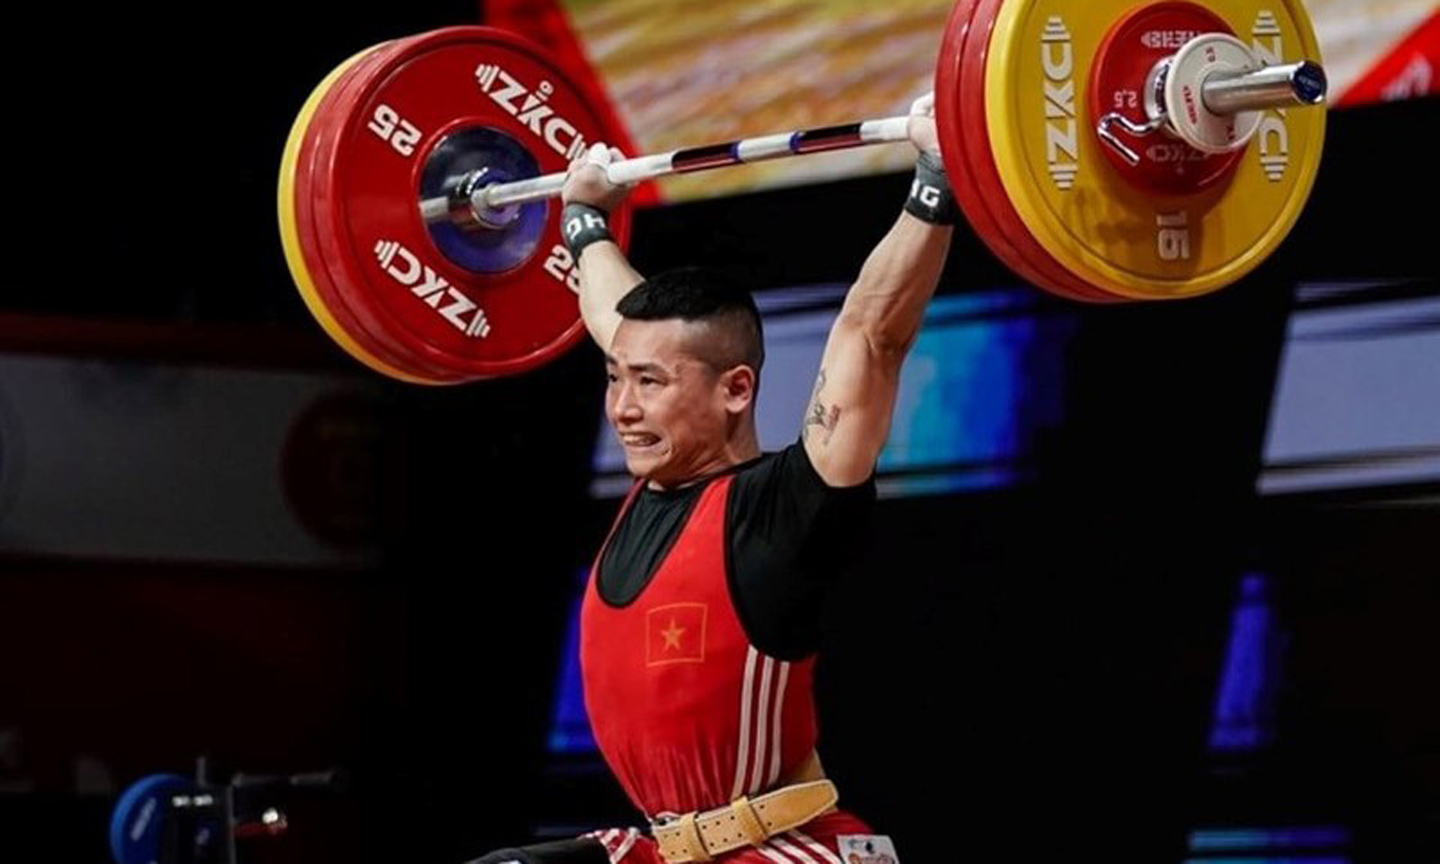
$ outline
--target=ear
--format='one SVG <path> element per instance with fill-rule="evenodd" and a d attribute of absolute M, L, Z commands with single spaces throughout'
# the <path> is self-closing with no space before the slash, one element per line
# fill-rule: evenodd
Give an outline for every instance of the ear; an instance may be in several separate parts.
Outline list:
<path fill-rule="evenodd" d="M 727 411 L 734 414 L 742 414 L 755 400 L 757 377 L 753 369 L 747 365 L 740 365 L 725 371 L 721 377 L 721 386 Z"/>

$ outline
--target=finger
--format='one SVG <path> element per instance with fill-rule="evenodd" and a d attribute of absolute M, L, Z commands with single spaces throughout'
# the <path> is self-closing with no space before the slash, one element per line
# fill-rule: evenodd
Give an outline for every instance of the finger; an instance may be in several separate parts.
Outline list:
<path fill-rule="evenodd" d="M 609 148 L 602 142 L 597 142 L 591 146 L 586 156 L 587 163 L 603 167 L 611 163 L 611 156 Z"/>
<path fill-rule="evenodd" d="M 627 158 L 624 153 L 620 149 L 612 147 L 610 150 L 612 164 L 623 161 Z M 619 184 L 627 189 L 633 188 L 635 182 Z"/>

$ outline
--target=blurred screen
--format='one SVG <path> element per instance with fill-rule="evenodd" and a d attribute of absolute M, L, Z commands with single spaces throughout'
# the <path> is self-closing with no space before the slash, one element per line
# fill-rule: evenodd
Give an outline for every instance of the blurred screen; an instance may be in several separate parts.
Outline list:
<path fill-rule="evenodd" d="M 1259 490 L 1266 495 L 1440 482 L 1440 302 L 1433 285 L 1351 284 L 1302 284 L 1290 319 L 1271 409 Z"/>
<path fill-rule="evenodd" d="M 374 384 L 350 376 L 0 352 L 0 553 L 131 560 L 327 567 L 365 565 L 373 561 L 380 514 L 376 481 L 384 454 Z"/>
<path fill-rule="evenodd" d="M 592 754 L 598 752 L 592 733 L 584 703 L 582 680 L 579 663 L 579 630 L 580 610 L 588 569 L 582 569 L 578 574 L 576 594 L 567 619 L 566 636 L 562 656 L 548 741 L 548 751 L 559 756 Z"/>

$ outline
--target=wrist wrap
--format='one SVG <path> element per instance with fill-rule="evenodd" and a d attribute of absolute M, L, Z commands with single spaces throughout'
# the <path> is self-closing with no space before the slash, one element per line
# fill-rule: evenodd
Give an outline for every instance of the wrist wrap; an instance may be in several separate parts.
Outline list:
<path fill-rule="evenodd" d="M 905 211 L 919 219 L 935 225 L 953 225 L 956 219 L 956 205 L 945 173 L 944 166 L 939 157 L 926 151 L 921 153 L 917 161 L 915 177 L 904 207 Z"/>
<path fill-rule="evenodd" d="M 581 253 L 585 247 L 595 242 L 605 240 L 613 240 L 608 228 L 608 215 L 601 209 L 582 203 L 572 202 L 564 206 L 561 224 L 563 241 L 575 260 L 578 261 Z"/>

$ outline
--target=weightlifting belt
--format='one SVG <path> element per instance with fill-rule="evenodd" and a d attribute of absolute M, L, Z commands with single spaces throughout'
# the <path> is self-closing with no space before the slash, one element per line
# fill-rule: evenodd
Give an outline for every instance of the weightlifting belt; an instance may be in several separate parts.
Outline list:
<path fill-rule="evenodd" d="M 652 823 L 652 831 L 661 856 L 667 864 L 683 864 L 711 861 L 715 856 L 747 846 L 758 846 L 770 837 L 805 824 L 833 807 L 838 799 L 838 792 L 832 781 L 823 779 L 786 786 L 754 798 L 740 797 L 727 806 L 707 811 L 660 817 Z"/>

